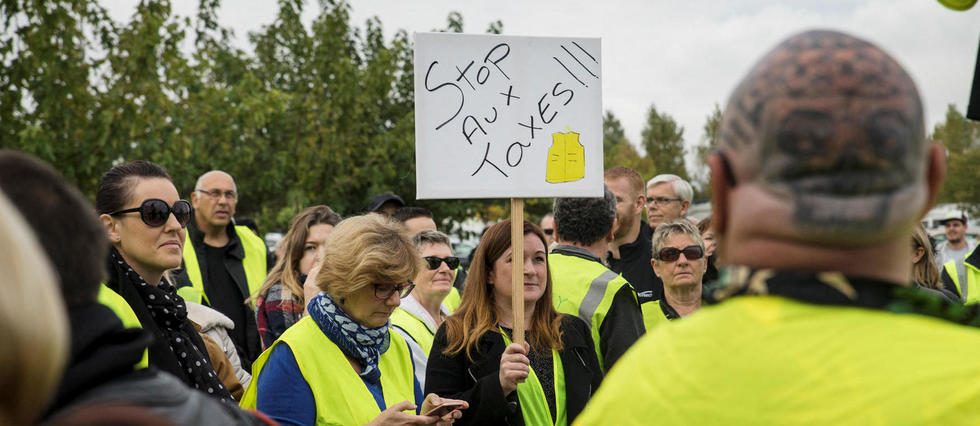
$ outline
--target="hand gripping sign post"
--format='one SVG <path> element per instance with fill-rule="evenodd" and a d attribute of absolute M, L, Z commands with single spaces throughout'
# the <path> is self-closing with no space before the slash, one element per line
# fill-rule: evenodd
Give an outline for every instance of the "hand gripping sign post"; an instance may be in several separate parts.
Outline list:
<path fill-rule="evenodd" d="M 601 82 L 601 46 L 598 38 L 522 37 L 444 33 L 417 33 L 415 42 L 416 168 L 418 199 L 474 198 L 510 198 L 513 271 L 514 342 L 524 343 L 523 267 L 515 259 L 523 259 L 523 199 L 530 197 L 603 197 Z"/>

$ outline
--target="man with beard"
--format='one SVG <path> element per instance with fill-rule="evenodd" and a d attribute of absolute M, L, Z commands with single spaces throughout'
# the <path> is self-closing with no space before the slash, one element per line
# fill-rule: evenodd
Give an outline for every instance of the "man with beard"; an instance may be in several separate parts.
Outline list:
<path fill-rule="evenodd" d="M 651 268 L 651 242 L 650 237 L 653 232 L 641 218 L 646 199 L 643 193 L 643 180 L 637 172 L 627 167 L 618 166 L 607 170 L 604 175 L 604 183 L 616 197 L 616 215 L 618 226 L 614 233 L 614 240 L 609 245 L 609 253 L 607 261 L 611 270 L 622 275 L 635 289 L 640 304 L 661 299 L 663 295 L 663 283 Z"/>

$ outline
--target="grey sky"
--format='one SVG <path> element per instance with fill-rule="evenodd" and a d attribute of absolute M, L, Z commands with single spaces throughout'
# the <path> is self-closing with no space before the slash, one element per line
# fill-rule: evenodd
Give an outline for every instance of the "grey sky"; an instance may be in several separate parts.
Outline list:
<path fill-rule="evenodd" d="M 980 6 L 966 12 L 951 11 L 930 0 L 850 0 L 794 1 L 749 0 L 727 1 L 654 1 L 514 0 L 471 1 L 431 0 L 426 1 L 356 0 L 352 2 L 352 24 L 361 27 L 370 16 L 378 16 L 388 37 L 400 28 L 412 33 L 445 27 L 447 14 L 454 10 L 462 12 L 466 32 L 483 33 L 491 22 L 500 18 L 507 35 L 601 37 L 603 57 L 603 110 L 610 110 L 621 119 L 630 140 L 638 145 L 647 109 L 651 104 L 674 117 L 684 128 L 684 138 L 689 147 L 701 140 L 704 120 L 716 102 L 723 108 L 733 87 L 759 57 L 783 38 L 806 29 L 821 28 L 841 30 L 874 42 L 892 54 L 915 78 L 924 99 L 929 130 L 943 118 L 947 105 L 953 102 L 962 112 L 966 108 L 980 36 Z M 274 21 L 279 6 L 272 0 L 224 0 L 219 17 L 221 24 L 234 30 L 242 47 L 247 47 L 246 34 Z M 103 0 L 115 19 L 125 21 L 132 15 L 136 0 Z M 172 0 L 175 13 L 193 16 L 198 0 Z M 305 22 L 310 22 L 317 13 L 318 1 L 306 0 Z"/>

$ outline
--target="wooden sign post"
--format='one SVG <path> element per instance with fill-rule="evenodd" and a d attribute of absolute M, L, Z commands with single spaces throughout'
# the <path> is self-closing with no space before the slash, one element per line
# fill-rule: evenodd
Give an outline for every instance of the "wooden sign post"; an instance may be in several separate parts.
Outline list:
<path fill-rule="evenodd" d="M 513 342 L 524 342 L 523 223 L 524 198 L 563 197 L 601 197 L 603 193 L 601 76 L 601 44 L 598 38 L 526 37 L 445 33 L 416 33 L 414 54 L 417 198 L 422 199 L 500 198 L 511 200 L 514 334 Z"/>
<path fill-rule="evenodd" d="M 523 212 L 524 202 L 523 198 L 511 198 L 511 218 L 512 282 L 513 339 L 513 343 L 524 344 L 524 290 L 523 286 L 524 252 Z"/>

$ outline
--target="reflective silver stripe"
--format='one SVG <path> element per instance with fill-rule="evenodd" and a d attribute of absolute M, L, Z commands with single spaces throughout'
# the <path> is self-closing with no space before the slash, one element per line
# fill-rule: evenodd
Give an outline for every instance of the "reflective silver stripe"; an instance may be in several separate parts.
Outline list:
<path fill-rule="evenodd" d="M 588 291 L 580 304 L 579 309 L 578 316 L 588 324 L 591 329 L 592 325 L 592 318 L 603 298 L 609 283 L 620 275 L 608 270 L 607 270 L 591 282 Z"/>

